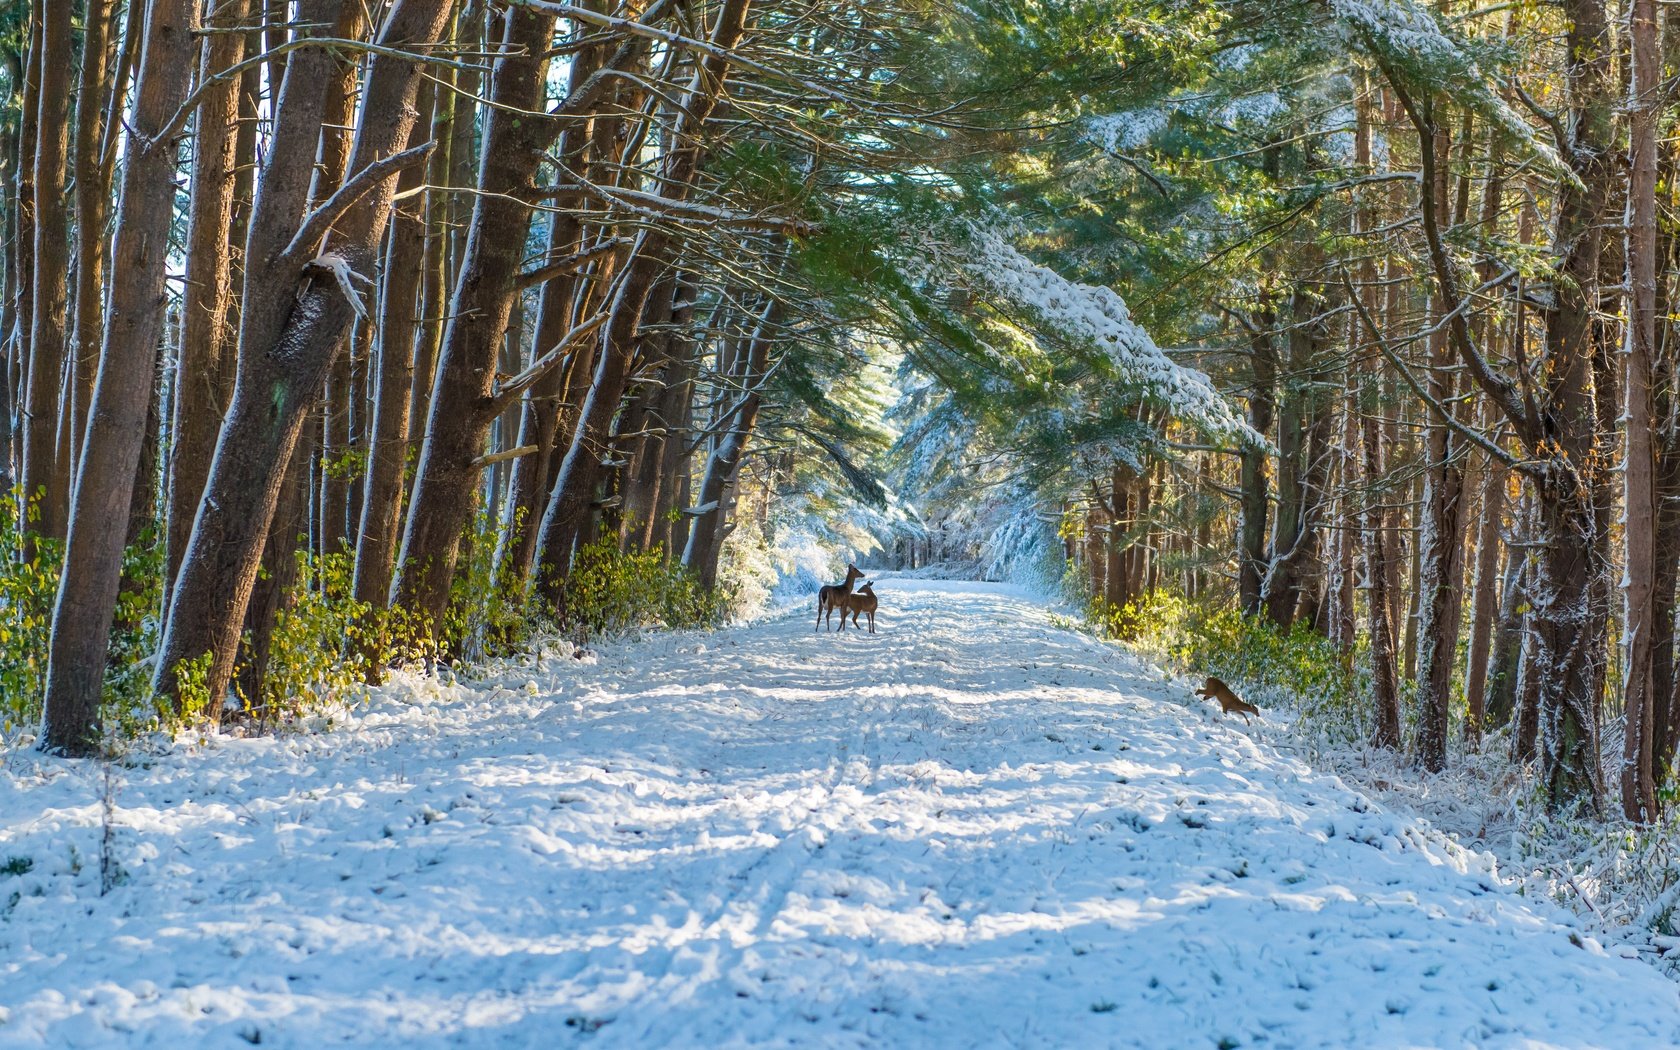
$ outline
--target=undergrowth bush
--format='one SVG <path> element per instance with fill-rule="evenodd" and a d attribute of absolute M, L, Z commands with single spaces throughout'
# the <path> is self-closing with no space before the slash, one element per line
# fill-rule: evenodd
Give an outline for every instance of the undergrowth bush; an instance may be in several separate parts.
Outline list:
<path fill-rule="evenodd" d="M 496 521 L 481 513 L 457 568 L 442 629 L 413 614 L 354 599 L 354 555 L 348 552 L 321 555 L 297 552 L 297 576 L 274 622 L 258 696 L 248 696 L 238 684 L 246 675 L 235 674 L 235 710 L 229 717 L 260 733 L 307 716 L 362 700 L 386 667 L 406 662 L 450 659 L 471 664 L 509 653 L 555 625 L 516 581 L 501 579 L 496 572 Z M 581 549 L 566 584 L 566 604 L 558 626 L 580 642 L 640 627 L 691 627 L 720 620 L 728 596 L 705 592 L 687 569 L 666 562 L 662 551 L 620 554 L 616 538 L 604 538 Z M 132 720 L 127 732 L 157 727 L 172 729 L 196 722 L 211 710 L 207 692 L 208 656 L 185 661 L 179 670 L 181 711 L 150 711 L 150 725 Z"/>
<path fill-rule="evenodd" d="M 232 710 L 215 711 L 207 684 L 211 653 L 181 663 L 177 670 L 179 708 L 154 707 L 151 726 L 135 726 L 173 731 L 205 719 L 234 721 L 257 731 L 268 731 L 339 703 L 357 702 L 384 667 L 434 654 L 432 637 L 417 617 L 356 600 L 353 593 L 354 556 L 349 550 L 318 556 L 300 549 L 294 581 L 274 620 L 262 675 L 254 694 L 247 691 L 247 664 L 235 668 Z M 242 660 L 249 660 L 249 645 L 241 645 Z"/>
<path fill-rule="evenodd" d="M 337 703 L 359 701 L 379 669 L 433 653 L 431 640 L 417 618 L 355 599 L 353 590 L 354 556 L 349 550 L 322 555 L 298 550 L 295 585 L 277 614 L 270 638 L 267 663 L 258 696 L 236 695 L 243 715 L 261 726 L 272 727 Z"/>
<path fill-rule="evenodd" d="M 34 554 L 26 559 L 12 554 L 21 548 L 16 497 L 0 500 L 0 735 L 9 737 L 21 728 L 34 726 L 40 719 L 50 641 L 51 623 L 62 558 L 62 545 L 54 540 L 36 539 Z"/>
<path fill-rule="evenodd" d="M 481 507 L 467 537 L 463 540 L 459 564 L 453 579 L 445 622 L 437 637 L 439 649 L 469 662 L 478 662 L 514 651 L 549 623 L 527 596 L 522 581 L 496 570 L 498 526 L 495 515 Z M 510 526 L 515 533 L 521 528 L 524 518 L 521 510 Z"/>
<path fill-rule="evenodd" d="M 725 596 L 721 603 L 725 612 L 734 617 L 753 615 L 767 605 L 778 580 L 776 554 L 759 520 L 758 505 L 763 499 L 763 495 L 755 495 L 750 499 L 743 499 L 737 509 L 736 526 L 725 539 L 721 547 L 718 576 L 718 589 Z"/>
<path fill-rule="evenodd" d="M 642 627 L 684 628 L 719 623 L 730 603 L 726 588 L 707 593 L 692 573 L 678 563 L 667 561 L 661 549 L 621 552 L 615 537 L 608 536 L 580 548 L 565 583 L 560 627 L 582 644 L 592 637 L 615 634 Z"/>
<path fill-rule="evenodd" d="M 151 689 L 153 665 L 151 657 L 158 645 L 161 629 L 165 552 L 156 526 L 148 526 L 124 552 L 122 579 L 109 643 L 102 699 L 102 720 L 108 735 L 122 740 L 158 722 L 159 718 Z"/>
<path fill-rule="evenodd" d="M 36 501 L 29 501 L 26 521 L 19 522 L 20 492 L 16 490 L 0 501 L 0 743 L 37 726 L 42 714 L 53 615 L 64 552 L 63 542 L 30 533 L 25 544 L 25 532 L 37 516 Z M 146 660 L 157 644 L 164 558 L 154 530 L 147 529 L 124 553 L 122 585 L 115 610 L 102 701 L 102 721 L 119 735 L 131 734 L 134 726 L 154 722 L 150 697 L 150 663 Z M 32 547 L 27 557 L 20 552 Z"/>
<path fill-rule="evenodd" d="M 269 642 L 268 657 L 258 696 L 238 696 L 244 710 L 261 722 L 276 724 L 339 699 L 356 700 L 365 688 L 367 652 L 366 644 L 378 636 L 372 633 L 374 610 L 369 604 L 356 601 L 351 592 L 352 558 L 344 552 L 318 556 L 299 550 L 294 588 L 277 614 Z"/>
<path fill-rule="evenodd" d="M 1108 635 L 1126 641 L 1135 650 L 1176 673 L 1216 676 L 1232 684 L 1272 691 L 1289 701 L 1316 729 L 1342 741 L 1364 740 L 1370 732 L 1369 687 L 1362 646 L 1350 653 L 1302 623 L 1287 632 L 1262 617 L 1245 617 L 1237 609 L 1189 600 L 1159 588 L 1118 609 L 1097 598 L 1091 604 L 1090 621 Z"/>
<path fill-rule="evenodd" d="M 565 602 L 558 618 L 528 597 L 520 581 L 500 578 L 496 570 L 496 521 L 481 512 L 463 549 L 444 622 L 435 626 L 418 615 L 356 600 L 353 589 L 354 555 L 349 550 L 321 556 L 297 551 L 297 572 L 274 621 L 262 675 L 248 676 L 244 663 L 235 670 L 231 708 L 208 694 L 210 653 L 183 661 L 177 670 L 178 703 L 158 704 L 150 688 L 159 635 L 164 565 L 161 545 L 150 532 L 125 552 L 124 577 L 110 644 L 102 717 L 110 749 L 149 731 L 170 733 L 203 722 L 233 721 L 259 733 L 360 698 L 387 667 L 417 660 L 458 659 L 472 664 L 514 651 L 546 631 L 561 630 L 579 642 L 640 628 L 678 628 L 715 624 L 727 614 L 739 580 L 707 593 L 689 570 L 666 559 L 662 550 L 622 553 L 612 535 L 582 547 L 565 585 Z M 24 547 L 15 499 L 0 501 L 0 744 L 39 724 L 63 544 L 34 536 L 32 557 L 16 556 Z M 241 645 L 241 660 L 249 660 L 249 645 Z M 252 676 L 261 684 L 248 696 Z M 753 576 L 751 565 L 734 574 Z"/>

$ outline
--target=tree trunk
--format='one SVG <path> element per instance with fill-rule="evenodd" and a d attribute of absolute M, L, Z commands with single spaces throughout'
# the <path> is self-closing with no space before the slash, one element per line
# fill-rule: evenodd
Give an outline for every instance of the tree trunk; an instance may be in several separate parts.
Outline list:
<path fill-rule="evenodd" d="M 770 347 L 779 322 L 781 303 L 773 299 L 763 310 L 733 375 L 732 390 L 746 391 L 740 397 L 739 406 L 731 416 L 708 463 L 682 563 L 695 573 L 702 587 L 709 591 L 715 589 L 722 542 L 727 534 L 724 524 L 727 519 L 726 491 L 736 480 L 737 472 L 761 404 L 760 388 L 768 370 Z"/>
<path fill-rule="evenodd" d="M 1606 656 L 1606 623 L 1594 613 L 1594 594 L 1608 567 L 1600 560 L 1601 520 L 1595 492 L 1599 410 L 1593 399 L 1595 319 L 1599 308 L 1599 263 L 1614 163 L 1609 147 L 1614 135 L 1610 36 L 1602 5 L 1591 0 L 1566 0 L 1571 159 L 1580 185 L 1560 185 L 1552 248 L 1557 259 L 1555 309 L 1546 315 L 1548 437 L 1555 451 L 1543 461 L 1538 491 L 1540 553 L 1530 598 L 1535 614 L 1536 657 L 1541 775 L 1554 807 L 1600 798 L 1597 709 Z"/>
<path fill-rule="evenodd" d="M 1426 465 L 1419 523 L 1418 650 L 1418 758 L 1426 769 L 1435 773 L 1446 767 L 1453 670 L 1456 663 L 1462 613 L 1464 487 L 1460 442 L 1445 420 L 1430 417 L 1425 434 Z M 1454 308 L 1438 293 L 1432 296 L 1428 315 L 1433 332 L 1429 339 L 1428 392 L 1438 406 L 1451 406 L 1457 393 L 1451 346 L 1440 319 Z M 1433 194 L 1435 204 L 1423 210 L 1433 219 L 1446 195 L 1447 145 L 1445 133 L 1437 132 L 1433 147 L 1436 152 L 1435 177 L 1419 187 L 1422 194 Z"/>
<path fill-rule="evenodd" d="M 394 604 L 416 611 L 435 625 L 442 623 L 462 532 L 470 519 L 473 491 L 479 475 L 478 461 L 496 416 L 506 407 L 495 393 L 498 356 L 519 289 L 518 280 L 536 188 L 533 180 L 539 163 L 563 125 L 562 119 L 540 120 L 514 114 L 540 109 L 545 89 L 553 19 L 517 7 L 509 12 L 504 43 L 492 76 L 491 94 L 498 104 L 487 119 L 481 171 L 469 237 L 450 310 L 392 596 Z M 645 50 L 638 39 L 623 43 L 609 60 L 560 106 L 556 116 L 580 117 Z"/>
<path fill-rule="evenodd" d="M 59 400 L 64 384 L 67 342 L 69 249 L 71 229 L 67 200 L 70 74 L 74 67 L 71 3 L 49 3 L 40 10 L 42 63 L 40 69 L 33 178 L 34 192 L 33 306 L 24 431 L 23 488 L 26 500 L 35 501 L 36 519 L 30 532 L 58 540 L 64 537 L 69 499 L 69 469 L 66 450 L 60 448 Z"/>
<path fill-rule="evenodd" d="M 691 397 L 692 372 L 695 350 L 692 339 L 686 331 L 674 331 L 670 336 L 672 347 L 667 353 L 651 403 L 648 422 L 650 432 L 637 465 L 632 497 L 627 497 L 627 516 L 633 514 L 635 523 L 631 544 L 635 549 L 652 550 L 668 535 L 668 513 L 672 507 L 682 445 L 687 439 L 686 415 Z M 684 282 L 670 319 L 673 328 L 684 329 L 691 323 L 693 287 Z"/>
<path fill-rule="evenodd" d="M 1513 760 L 1527 764 L 1538 758 L 1540 723 L 1538 668 L 1539 643 L 1536 631 L 1538 618 L 1530 608 L 1522 614 L 1513 700 L 1515 725 L 1511 740 L 1511 755 Z M 1536 571 L 1530 566 L 1523 574 L 1525 592 L 1531 584 Z"/>
<path fill-rule="evenodd" d="M 1663 782 L 1672 776 L 1680 734 L 1680 710 L 1675 706 L 1680 699 L 1680 684 L 1677 680 L 1675 655 L 1676 633 L 1676 588 L 1680 578 L 1680 452 L 1671 445 L 1664 450 L 1659 466 L 1658 495 L 1658 529 L 1656 539 L 1656 570 L 1653 589 L 1653 652 L 1652 687 L 1655 717 L 1653 728 L 1653 767 Z"/>
<path fill-rule="evenodd" d="M 1241 452 L 1240 471 L 1241 513 L 1239 553 L 1239 603 L 1244 616 L 1256 616 L 1261 612 L 1261 586 L 1267 570 L 1266 546 L 1270 505 L 1269 450 L 1262 447 L 1245 446 Z M 1271 433 L 1275 417 L 1275 397 L 1277 358 L 1272 329 L 1276 316 L 1267 308 L 1256 320 L 1249 342 L 1252 385 L 1248 398 L 1248 423 L 1254 431 L 1263 436 Z"/>
<path fill-rule="evenodd" d="M 509 506 L 504 543 L 498 555 L 496 578 L 500 581 L 521 581 L 528 575 L 534 554 L 540 509 L 551 479 L 551 467 L 560 433 L 563 394 L 569 369 L 587 346 L 574 348 L 571 361 L 550 370 L 523 396 L 517 444 L 536 447 L 536 451 L 515 461 L 509 484 Z M 544 282 L 538 303 L 534 353 L 541 354 L 562 345 L 567 330 L 578 315 L 579 283 L 574 274 Z M 582 247 L 580 223 L 572 216 L 559 211 L 552 216 L 547 252 L 551 258 L 571 255 Z M 581 151 L 572 149 L 574 133 L 568 129 L 562 141 L 561 153 L 576 160 Z"/>
<path fill-rule="evenodd" d="M 159 697 L 178 698 L 177 668 L 182 661 L 212 653 L 207 683 L 212 699 L 221 697 L 231 674 L 239 633 L 290 456 L 333 357 L 340 349 L 356 308 L 323 266 L 329 264 L 367 281 L 389 211 L 400 166 L 420 160 L 419 154 L 396 155 L 412 129 L 419 68 L 401 52 L 437 41 L 449 6 L 446 0 L 396 0 L 380 42 L 393 50 L 370 58 L 351 163 L 352 181 L 367 190 L 339 216 L 316 263 L 321 222 L 304 224 L 309 176 L 334 61 L 325 48 L 307 47 L 289 52 L 257 209 L 251 220 L 235 389 L 169 611 L 154 686 Z M 334 2 L 303 3 L 299 21 L 304 26 L 333 24 Z"/>
<path fill-rule="evenodd" d="M 349 522 L 350 480 L 349 470 L 353 470 L 354 449 L 351 444 L 352 388 L 352 360 L 357 352 L 357 342 L 365 343 L 367 326 L 357 323 L 348 351 L 338 353 L 327 375 L 322 401 L 323 407 L 320 462 L 321 472 L 317 511 L 316 533 L 319 538 L 317 549 L 322 555 L 353 551 Z"/>
<path fill-rule="evenodd" d="M 40 17 L 26 18 L 28 40 L 21 77 L 21 112 L 18 123 L 18 171 L 14 212 L 16 219 L 13 242 L 15 249 L 6 253 L 15 266 L 14 295 L 16 308 L 9 336 L 8 375 L 8 419 L 19 424 L 11 429 L 7 456 L 21 482 L 28 372 L 34 305 L 34 260 L 36 204 L 35 165 L 42 53 Z M 19 509 L 19 523 L 24 522 L 27 499 Z"/>
<path fill-rule="evenodd" d="M 660 481 L 647 546 L 662 545 L 668 559 L 673 559 L 686 544 L 688 516 L 680 513 L 688 501 L 690 450 L 692 435 L 694 384 L 698 363 L 698 341 L 685 336 L 683 349 L 674 365 L 675 371 L 667 375 L 657 411 L 665 426 L 658 469 Z"/>
<path fill-rule="evenodd" d="M 344 338 L 344 345 L 334 350 L 321 388 L 317 391 L 319 419 L 313 425 L 317 431 L 314 442 L 307 442 L 318 454 L 310 458 L 310 481 L 305 502 L 311 549 L 319 555 L 341 552 L 347 533 L 347 484 L 343 468 L 348 443 L 350 362 L 357 338 L 367 329 L 367 317 L 359 315 Z M 344 184 L 348 171 L 359 68 L 352 54 L 340 55 L 329 89 L 311 195 L 311 207 L 318 207 Z M 368 32 L 367 9 L 359 3 L 342 4 L 333 34 L 340 39 L 361 39 Z M 271 529 L 270 543 L 276 540 Z"/>
<path fill-rule="evenodd" d="M 1361 443 L 1366 499 L 1363 534 L 1366 574 L 1369 585 L 1367 608 L 1371 646 L 1373 685 L 1376 713 L 1373 741 L 1374 746 L 1397 750 L 1402 744 L 1394 629 L 1389 620 L 1392 605 L 1387 593 L 1388 581 L 1385 568 L 1389 560 L 1387 531 L 1378 487 L 1383 476 L 1381 458 L 1381 432 L 1374 412 L 1365 411 L 1361 426 Z M 1364 388 L 1368 396 L 1376 390 L 1376 382 L 1370 378 Z"/>
<path fill-rule="evenodd" d="M 26 250 L 0 251 L 0 480 L 4 485 L 2 498 L 13 499 L 12 442 L 11 423 L 13 411 L 12 364 L 20 340 L 16 326 L 23 285 L 20 271 L 29 265 Z M 0 120 L 0 243 L 20 246 L 24 243 L 19 234 L 25 208 L 24 177 L 19 170 L 21 157 L 21 121 Z M 32 70 L 31 57 L 15 48 L 0 49 L 5 76 L 19 94 L 27 96 L 29 89 L 26 70 Z"/>
<path fill-rule="evenodd" d="M 149 12 L 144 55 L 128 141 L 112 264 L 125 279 L 115 282 L 106 318 L 101 365 L 75 491 L 65 561 L 78 571 L 62 573 L 54 614 L 41 747 L 58 753 L 89 754 L 99 746 L 99 711 L 109 635 L 115 611 L 136 469 L 140 461 L 163 321 L 165 266 L 175 193 L 176 138 L 165 126 L 185 99 L 191 81 L 196 5 L 192 0 L 153 0 Z"/>
<path fill-rule="evenodd" d="M 195 116 L 195 143 L 187 245 L 183 327 L 176 378 L 168 486 L 166 592 L 177 574 L 214 450 L 216 436 L 229 392 L 224 358 L 231 355 L 229 319 L 233 300 L 232 232 L 234 219 L 241 78 L 231 78 L 207 90 Z M 223 32 L 208 36 L 203 43 L 199 79 L 204 83 L 243 59 L 245 35 Z M 213 29 L 239 25 L 248 15 L 251 0 L 218 0 L 208 19 Z"/>
<path fill-rule="evenodd" d="M 433 189 L 425 197 L 427 231 L 421 292 L 422 339 L 416 344 L 413 381 L 410 393 L 410 457 L 417 457 L 427 415 L 455 270 L 453 245 L 467 216 L 463 194 Z M 461 126 L 467 127 L 464 149 L 471 148 L 481 76 L 474 67 L 433 71 L 439 79 L 432 128 L 433 152 L 427 163 L 427 183 L 433 187 L 470 186 L 470 158 L 456 155 Z M 485 51 L 480 39 L 482 22 L 473 19 L 480 6 L 477 0 L 470 0 L 454 22 L 452 47 Z M 412 493 L 413 471 L 405 471 L 405 492 Z M 389 601 L 388 589 L 380 603 Z"/>
<path fill-rule="evenodd" d="M 112 94 L 112 65 L 118 42 L 114 34 L 119 5 L 113 0 L 89 0 L 85 16 L 85 32 L 77 92 L 77 115 L 73 152 L 76 221 L 74 310 L 69 350 L 73 382 L 68 395 L 61 397 L 62 427 L 68 432 L 68 463 L 74 464 L 79 456 L 99 358 L 103 321 L 105 271 L 108 243 L 107 230 L 114 170 L 101 154 L 107 100 Z"/>
<path fill-rule="evenodd" d="M 1654 688 L 1656 537 L 1658 518 L 1652 401 L 1656 327 L 1657 244 L 1656 239 L 1657 121 L 1662 80 L 1656 0 L 1630 0 L 1628 34 L 1631 52 L 1631 77 L 1628 90 L 1629 166 L 1626 212 L 1627 321 L 1624 329 L 1623 424 L 1625 439 L 1623 475 L 1625 570 L 1623 574 L 1625 727 L 1621 774 L 1623 815 L 1633 821 L 1651 821 L 1657 810 L 1655 751 L 1656 700 Z"/>
<path fill-rule="evenodd" d="M 672 245 L 669 233 L 650 228 L 639 235 L 600 342 L 599 358 L 591 387 L 543 518 L 538 551 L 538 589 L 549 601 L 559 601 L 574 544 L 585 527 L 612 422 L 622 398 L 647 301 L 657 278 L 669 267 Z M 666 197 L 680 201 L 691 190 L 702 147 L 700 136 L 722 93 L 730 67 L 729 54 L 744 31 L 750 0 L 722 0 L 711 36 L 712 49 L 699 61 L 693 77 L 680 102 L 669 133 L 670 147 L 661 165 L 659 182 Z"/>
<path fill-rule="evenodd" d="M 1500 589 L 1499 619 L 1493 642 L 1492 662 L 1485 693 L 1486 726 L 1494 728 L 1506 725 L 1517 715 L 1520 672 L 1526 627 L 1528 554 L 1526 538 L 1529 534 L 1532 494 L 1526 494 L 1512 507 L 1508 553 Z"/>
<path fill-rule="evenodd" d="M 623 541 L 632 549 L 647 549 L 651 544 L 662 478 L 663 448 L 668 430 L 666 388 L 683 367 L 678 359 L 689 351 L 681 328 L 687 324 L 691 313 L 692 286 L 679 277 L 674 277 L 668 289 L 660 289 L 654 296 L 655 317 L 663 316 L 666 329 L 649 341 L 650 349 L 638 372 L 658 371 L 656 380 L 639 391 L 634 412 L 628 411 L 621 432 L 635 435 L 637 451 L 623 470 L 622 494 Z"/>
<path fill-rule="evenodd" d="M 376 609 L 385 608 L 392 579 L 410 437 L 410 413 L 416 346 L 429 335 L 417 297 L 427 265 L 426 198 L 416 193 L 398 201 L 387 236 L 373 383 L 373 415 L 368 441 L 364 492 L 358 529 L 353 589 L 354 599 Z M 423 171 L 418 165 L 399 175 L 398 192 L 413 192 L 421 183 Z M 430 116 L 436 96 L 429 80 L 420 86 L 419 112 Z M 434 126 L 418 121 L 409 138 L 410 148 L 421 146 Z"/>
<path fill-rule="evenodd" d="M 298 554 L 307 541 L 310 470 L 315 435 L 306 433 L 300 439 L 287 470 L 269 533 L 263 547 L 261 569 L 247 604 L 237 667 L 237 688 L 249 713 L 260 719 L 268 714 L 264 693 L 274 631 L 280 611 L 296 587 Z"/>
<path fill-rule="evenodd" d="M 1479 503 L 1480 522 L 1477 535 L 1474 587 L 1471 602 L 1471 633 L 1465 670 L 1466 698 L 1465 738 L 1471 748 L 1479 747 L 1487 718 L 1486 703 L 1489 654 L 1499 595 L 1501 532 L 1509 470 L 1502 459 L 1489 455 L 1483 457 L 1484 474 Z M 1496 236 L 1503 197 L 1503 182 L 1499 166 L 1501 132 L 1496 127 L 1488 131 L 1486 149 L 1486 173 L 1479 223 L 1488 236 Z M 1504 446 L 1497 409 L 1483 401 L 1484 430 L 1492 431 L 1492 440 Z M 1481 325 L 1483 342 L 1491 352 L 1502 331 L 1498 317 L 1490 314 Z M 1496 263 L 1490 258 L 1478 266 L 1477 275 L 1484 283 L 1496 277 Z M 1513 330 L 1520 333 L 1523 326 L 1513 318 Z M 1525 231 L 1519 219 L 1519 237 Z M 1522 310 L 1520 296 L 1515 311 Z"/>
<path fill-rule="evenodd" d="M 563 125 L 522 115 L 543 109 L 553 17 L 521 9 L 508 11 L 490 85 L 492 105 L 486 120 L 482 163 L 468 237 L 446 324 L 392 595 L 392 604 L 422 613 L 436 630 L 443 623 L 459 540 L 470 519 L 479 470 L 476 466 L 498 408 L 493 399 L 501 341 L 511 316 L 530 218 L 538 163 Z"/>
<path fill-rule="evenodd" d="M 1136 602 L 1148 593 L 1150 586 L 1152 555 L 1157 537 L 1152 514 L 1153 487 L 1158 464 L 1140 474 L 1136 481 L 1133 507 L 1134 521 L 1133 531 L 1135 538 L 1128 551 L 1128 602 Z"/>
<path fill-rule="evenodd" d="M 1286 631 L 1295 622 L 1302 607 L 1315 602 L 1310 592 L 1320 568 L 1319 531 L 1329 458 L 1327 454 L 1332 415 L 1329 400 L 1319 388 L 1322 351 L 1327 335 L 1322 313 L 1323 302 L 1304 286 L 1298 286 L 1291 298 L 1291 317 L 1289 367 L 1292 376 L 1279 411 L 1278 447 L 1279 451 L 1277 509 L 1272 531 L 1271 552 L 1260 595 L 1268 620 Z"/>
<path fill-rule="evenodd" d="M 1487 720 L 1487 687 L 1490 649 L 1494 623 L 1498 616 L 1500 572 L 1500 526 L 1503 518 L 1508 470 L 1503 464 L 1490 458 L 1487 462 L 1480 503 L 1480 522 L 1477 532 L 1475 577 L 1472 601 L 1471 635 L 1466 667 L 1465 690 L 1467 702 L 1466 738 L 1473 745 L 1479 742 Z"/>
<path fill-rule="evenodd" d="M 1107 547 L 1106 590 L 1104 598 L 1110 614 L 1120 611 L 1128 604 L 1133 596 L 1130 592 L 1131 574 L 1127 556 L 1131 544 L 1134 521 L 1132 484 L 1136 474 L 1130 468 L 1117 462 L 1112 467 L 1110 480 L 1109 527 Z"/>
<path fill-rule="evenodd" d="M 1328 582 L 1327 636 L 1350 660 L 1354 649 L 1356 637 L 1356 573 L 1354 565 L 1354 535 L 1359 514 L 1353 507 L 1354 491 L 1358 474 L 1356 463 L 1358 439 L 1357 430 L 1358 378 L 1351 371 L 1343 393 L 1336 453 L 1337 473 L 1333 483 L 1338 490 L 1334 537 L 1334 555 Z M 1350 339 L 1350 346 L 1357 344 L 1357 339 Z"/>
<path fill-rule="evenodd" d="M 427 202 L 420 194 L 398 202 L 385 243 L 385 290 L 380 297 L 380 320 L 373 372 L 373 420 L 365 447 L 368 453 L 359 527 L 356 531 L 356 569 L 351 590 L 357 601 L 382 609 L 390 596 L 391 574 L 396 557 L 396 535 L 402 524 L 403 481 L 408 468 L 408 431 L 417 344 L 428 336 L 422 320 L 424 303 L 417 298 L 427 268 Z M 417 165 L 397 177 L 398 195 L 415 190 L 423 176 Z M 429 115 L 436 97 L 431 83 L 423 81 L 417 109 Z M 410 147 L 419 146 L 435 125 L 417 123 L 408 136 Z M 417 268 L 407 260 L 422 259 Z"/>
<path fill-rule="evenodd" d="M 1098 504 L 1094 504 L 1087 510 L 1085 548 L 1090 592 L 1093 600 L 1101 598 L 1105 595 L 1107 563 L 1105 555 L 1105 538 L 1107 534 L 1108 516 L 1105 508 Z M 917 567 L 915 561 L 915 543 L 912 537 L 911 546 L 911 563 L 909 567 L 913 570 Z"/>

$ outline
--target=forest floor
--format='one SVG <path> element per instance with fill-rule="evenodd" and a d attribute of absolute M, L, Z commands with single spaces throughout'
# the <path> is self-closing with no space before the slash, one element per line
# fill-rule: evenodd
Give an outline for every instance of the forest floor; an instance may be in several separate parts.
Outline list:
<path fill-rule="evenodd" d="M 185 740 L 107 767 L 0 753 L 0 1046 L 399 1047 L 1064 1046 L 1208 1047 L 1463 1046 L 1659 1047 L 1680 1044 L 1676 986 L 1647 965 L 1606 952 L 1564 911 L 1514 894 L 1486 854 L 1464 850 L 1417 818 L 1386 810 L 1292 756 L 1275 714 L 1249 727 L 1118 649 L 1062 627 L 1043 606 L 1002 586 L 882 579 L 879 633 L 813 634 L 809 607 L 720 632 L 671 634 L 507 663 L 473 682 L 401 677 L 365 705 L 301 734 Z"/>

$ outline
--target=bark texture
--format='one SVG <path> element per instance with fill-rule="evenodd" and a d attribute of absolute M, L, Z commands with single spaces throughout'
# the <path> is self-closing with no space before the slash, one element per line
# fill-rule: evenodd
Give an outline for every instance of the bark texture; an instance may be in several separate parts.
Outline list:
<path fill-rule="evenodd" d="M 137 466 L 140 462 L 164 316 L 164 277 L 174 198 L 175 137 L 157 138 L 185 99 L 190 86 L 197 5 L 191 0 L 153 0 L 149 7 L 145 45 L 127 150 L 112 259 L 123 280 L 115 283 L 107 310 L 100 370 L 76 484 L 65 559 L 77 571 L 62 574 L 54 612 L 41 747 L 65 754 L 88 754 L 99 745 L 99 712 L 109 635 L 113 623 Z"/>

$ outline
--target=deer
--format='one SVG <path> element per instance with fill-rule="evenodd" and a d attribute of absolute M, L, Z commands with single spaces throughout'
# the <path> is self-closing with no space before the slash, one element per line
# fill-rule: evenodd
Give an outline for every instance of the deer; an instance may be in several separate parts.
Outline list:
<path fill-rule="evenodd" d="M 864 575 L 854 564 L 848 564 L 846 578 L 843 584 L 825 585 L 818 590 L 817 625 L 814 630 L 820 629 L 827 613 L 830 623 L 837 599 L 849 596 L 856 581 Z M 842 619 L 842 630 L 844 626 L 844 613 Z"/>
<path fill-rule="evenodd" d="M 838 606 L 842 612 L 840 629 L 843 633 L 846 625 L 846 614 L 850 612 L 853 626 L 857 628 L 859 613 L 865 614 L 868 619 L 868 633 L 875 633 L 875 613 L 878 607 L 878 600 L 873 591 L 873 580 L 862 585 L 856 593 L 845 595 L 838 600 Z"/>
<path fill-rule="evenodd" d="M 1246 723 L 1250 724 L 1249 713 L 1259 716 L 1260 712 L 1257 707 L 1243 700 L 1223 681 L 1217 677 L 1209 676 L 1203 688 L 1196 691 L 1196 695 L 1215 700 L 1220 704 L 1222 715 L 1227 715 L 1234 711 L 1243 715 Z"/>

